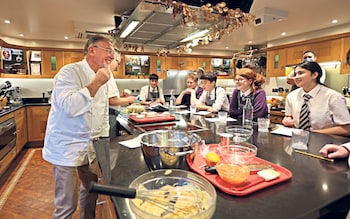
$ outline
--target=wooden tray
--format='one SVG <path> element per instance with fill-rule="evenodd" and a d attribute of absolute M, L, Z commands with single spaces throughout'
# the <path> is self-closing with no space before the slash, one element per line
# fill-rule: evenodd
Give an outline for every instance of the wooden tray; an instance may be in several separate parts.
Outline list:
<path fill-rule="evenodd" d="M 230 194 L 238 196 L 242 196 L 250 194 L 254 192 L 271 186 L 288 180 L 292 178 L 292 174 L 289 170 L 285 168 L 265 160 L 258 157 L 254 158 L 254 163 L 262 163 L 271 165 L 276 171 L 280 172 L 280 176 L 273 180 L 269 181 L 265 181 L 264 179 L 257 175 L 257 172 L 251 172 L 247 180 L 242 184 L 238 186 L 232 185 L 225 182 L 216 174 L 213 174 L 205 172 L 205 161 L 203 157 L 198 153 L 193 161 L 189 155 L 186 159 L 190 168 L 197 173 L 205 178 L 209 181 L 215 186 L 224 192 Z M 216 145 L 210 145 L 211 150 L 212 149 L 218 146 Z"/>
<path fill-rule="evenodd" d="M 144 118 L 136 118 L 136 115 L 130 115 L 129 118 L 131 121 L 142 124 L 147 123 L 165 122 L 168 121 L 174 121 L 176 117 L 175 116 L 168 113 L 165 114 L 161 113 L 155 113 L 155 116 L 153 117 L 147 117 L 147 115 L 146 114 Z"/>

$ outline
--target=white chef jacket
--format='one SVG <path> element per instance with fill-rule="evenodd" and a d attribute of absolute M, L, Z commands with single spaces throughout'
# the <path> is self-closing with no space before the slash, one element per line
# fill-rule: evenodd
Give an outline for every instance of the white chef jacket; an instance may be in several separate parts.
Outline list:
<path fill-rule="evenodd" d="M 108 87 L 106 84 L 100 87 L 95 96 L 91 97 L 89 92 L 86 86 L 92 81 L 95 76 L 95 72 L 90 67 L 85 59 L 83 61 L 67 65 L 61 68 L 54 79 L 53 90 L 51 98 L 51 108 L 48 119 L 45 138 L 43 151 L 42 153 L 45 160 L 55 165 L 68 166 L 80 166 L 86 164 L 94 159 L 94 152 L 92 140 L 97 137 L 105 137 L 109 135 L 108 104 Z"/>
<path fill-rule="evenodd" d="M 208 95 L 208 91 L 203 90 L 203 92 L 200 98 L 198 99 L 197 104 L 205 104 L 207 98 L 209 94 L 211 98 L 211 99 L 215 99 L 215 101 L 212 107 L 216 112 L 221 110 L 225 111 L 229 111 L 229 101 L 224 88 L 220 87 L 216 87 L 216 89 L 214 88 Z M 216 92 L 216 100 L 215 97 L 215 90 Z"/>
<path fill-rule="evenodd" d="M 108 90 L 108 98 L 115 97 L 120 98 L 120 93 L 117 85 L 114 79 L 114 77 L 111 71 L 110 73 L 110 77 L 114 80 L 110 80 L 107 82 Z M 111 108 L 116 110 L 120 110 L 121 107 L 119 106 L 108 106 Z"/>

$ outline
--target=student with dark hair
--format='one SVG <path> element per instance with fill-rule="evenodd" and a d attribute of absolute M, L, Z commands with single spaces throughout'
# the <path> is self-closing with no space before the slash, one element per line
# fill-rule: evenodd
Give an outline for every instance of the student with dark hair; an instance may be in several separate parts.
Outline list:
<path fill-rule="evenodd" d="M 228 111 L 229 109 L 229 101 L 226 94 L 226 91 L 221 87 L 216 86 L 217 77 L 215 73 L 206 73 L 201 76 L 201 77 L 203 92 L 198 101 L 197 100 L 196 109 L 199 110 L 205 110 L 211 112 L 217 112 L 221 110 L 224 111 Z"/>
<path fill-rule="evenodd" d="M 314 61 L 314 63 L 317 59 L 316 53 L 315 52 L 311 50 L 308 50 L 303 53 L 303 57 L 301 62 L 309 62 Z M 286 82 L 291 85 L 292 85 L 291 91 L 292 91 L 298 88 L 294 80 L 295 76 L 295 72 L 294 71 L 295 70 L 291 71 L 287 77 L 287 78 Z M 322 67 L 322 77 L 320 78 L 320 82 L 323 83 L 325 82 L 326 76 L 326 72 Z"/>
<path fill-rule="evenodd" d="M 248 68 L 242 68 L 235 73 L 236 88 L 233 92 L 230 103 L 229 115 L 234 118 L 241 118 L 243 114 L 243 107 L 245 104 L 247 98 L 250 98 L 253 106 L 254 107 L 253 116 L 254 121 L 257 121 L 257 118 L 262 117 L 267 117 L 268 113 L 268 108 L 266 100 L 266 92 L 262 88 L 262 86 L 265 82 L 265 78 L 260 74 L 255 73 L 252 69 Z"/>
<path fill-rule="evenodd" d="M 320 80 L 322 76 L 322 70 L 320 66 L 317 62 L 304 62 L 297 65 L 295 69 L 295 83 L 299 88 L 288 94 L 286 98 L 285 110 L 285 116 L 282 121 L 283 125 L 293 127 L 304 129 L 325 134 L 344 135 L 350 135 L 350 115 L 347 108 L 345 98 L 339 93 L 323 85 Z"/>
<path fill-rule="evenodd" d="M 140 97 L 139 95 L 142 104 L 149 105 L 153 105 L 159 103 L 164 104 L 165 102 L 164 94 L 163 93 L 163 89 L 158 86 L 158 80 L 159 78 L 157 74 L 151 74 L 149 78 L 149 85 L 143 86 L 140 91 Z"/>

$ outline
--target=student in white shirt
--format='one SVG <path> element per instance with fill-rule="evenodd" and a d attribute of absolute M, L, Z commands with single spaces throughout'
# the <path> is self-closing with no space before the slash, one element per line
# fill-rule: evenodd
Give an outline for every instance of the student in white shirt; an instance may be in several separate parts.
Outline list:
<path fill-rule="evenodd" d="M 217 112 L 221 110 L 224 111 L 228 111 L 229 109 L 229 101 L 225 90 L 221 87 L 217 87 L 216 85 L 217 77 L 215 73 L 205 73 L 205 74 L 201 76 L 201 77 L 203 92 L 198 101 L 197 100 L 196 109 L 199 110 L 203 110 L 211 112 Z"/>
<path fill-rule="evenodd" d="M 322 75 L 322 70 L 318 63 L 314 62 L 305 62 L 296 66 L 295 71 L 296 74 L 295 79 L 296 84 L 299 88 L 288 94 L 286 98 L 285 110 L 285 116 L 282 121 L 282 125 L 299 128 L 299 118 L 303 101 L 304 103 L 303 95 L 307 93 L 312 97 L 308 102 L 310 127 L 310 131 L 327 134 L 342 135 L 350 135 L 350 115 L 348 111 L 344 97 L 339 93 L 321 84 L 320 79 Z"/>
<path fill-rule="evenodd" d="M 158 86 L 158 80 L 159 78 L 157 74 L 151 74 L 149 78 L 149 85 L 144 86 L 141 88 L 139 97 L 141 101 L 142 104 L 149 105 L 153 105 L 159 103 L 164 104 L 165 102 L 164 94 L 163 93 L 163 89 Z"/>

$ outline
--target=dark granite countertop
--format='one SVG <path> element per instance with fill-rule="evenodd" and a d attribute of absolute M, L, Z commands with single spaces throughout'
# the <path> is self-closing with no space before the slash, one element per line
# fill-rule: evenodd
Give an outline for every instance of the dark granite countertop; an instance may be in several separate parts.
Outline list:
<path fill-rule="evenodd" d="M 26 106 L 44 106 L 51 105 L 48 100 L 48 98 L 22 98 L 23 102 L 22 104 L 13 106 L 14 105 L 8 105 L 5 109 L 1 110 L 0 111 L 0 117 L 12 112 L 16 111 L 16 110 Z"/>
<path fill-rule="evenodd" d="M 348 175 L 349 168 L 346 160 L 338 160 L 333 163 L 294 153 L 290 145 L 291 144 L 290 137 L 281 136 L 268 133 L 258 133 L 255 126 L 254 134 L 249 141 L 258 147 L 258 157 L 259 157 L 289 169 L 293 175 L 291 180 L 272 186 L 245 196 L 240 197 L 226 194 L 217 189 L 217 202 L 215 214 L 212 218 L 218 219 L 227 218 L 242 218 L 246 219 L 253 218 L 316 218 L 336 209 L 335 208 L 343 206 L 348 209 L 350 205 L 349 199 L 350 181 Z M 102 149 L 98 149 L 97 155 L 99 160 L 104 160 L 102 170 L 112 185 L 117 185 L 128 186 L 133 179 L 149 170 L 143 158 L 142 152 L 140 148 L 130 149 L 118 143 L 123 140 L 134 138 L 139 134 L 136 130 L 135 135 L 128 135 L 111 139 L 111 144 Z M 309 142 L 309 152 L 315 154 L 319 154 L 319 150 L 324 144 L 329 143 L 339 144 L 345 142 L 350 141 L 350 138 L 336 137 L 311 132 Z M 206 131 L 196 132 L 208 143 L 219 143 L 219 137 L 216 132 L 221 129 L 220 124 L 207 122 L 206 126 L 210 129 Z M 114 203 L 117 211 L 118 218 L 125 219 L 134 218 L 131 213 L 127 203 L 127 199 L 116 197 L 111 197 Z M 184 116 L 184 120 L 190 121 L 190 116 Z"/>

